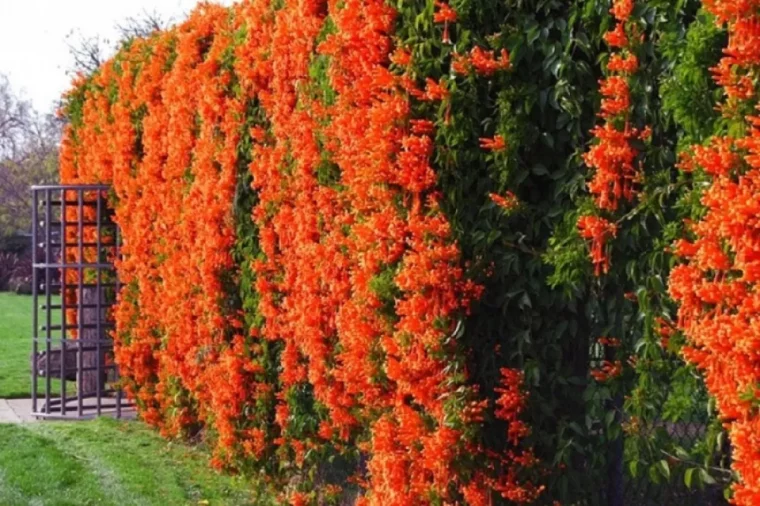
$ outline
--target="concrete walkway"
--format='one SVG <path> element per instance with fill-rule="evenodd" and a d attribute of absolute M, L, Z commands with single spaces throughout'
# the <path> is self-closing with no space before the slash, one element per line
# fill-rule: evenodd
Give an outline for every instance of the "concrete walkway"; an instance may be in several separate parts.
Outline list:
<path fill-rule="evenodd" d="M 0 399 L 0 424 L 7 423 L 17 424 L 26 423 L 33 423 L 42 421 L 31 414 L 33 412 L 31 399 Z M 67 416 L 63 417 L 52 415 L 51 419 L 67 420 L 88 419 L 96 418 L 95 407 L 97 402 L 93 399 L 85 399 L 83 405 L 86 410 L 82 418 L 77 418 L 76 406 L 69 406 L 67 410 Z M 121 418 L 129 420 L 137 418 L 137 413 L 133 407 L 122 407 L 121 414 Z M 101 408 L 101 416 L 116 417 L 116 409 L 110 406 Z"/>
<path fill-rule="evenodd" d="M 0 399 L 0 423 L 16 423 L 14 424 L 35 422 L 38 420 L 35 417 L 31 416 L 32 409 L 32 403 L 31 399 Z"/>

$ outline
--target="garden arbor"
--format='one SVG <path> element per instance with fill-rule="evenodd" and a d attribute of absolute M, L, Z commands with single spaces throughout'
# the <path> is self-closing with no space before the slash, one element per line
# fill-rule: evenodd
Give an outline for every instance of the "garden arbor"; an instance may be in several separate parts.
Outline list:
<path fill-rule="evenodd" d="M 129 403 L 117 385 L 118 373 L 113 357 L 113 343 L 110 332 L 113 327 L 111 311 L 119 286 L 113 261 L 119 256 L 119 235 L 107 203 L 108 187 L 101 185 L 70 185 L 66 186 L 33 186 L 33 280 L 32 411 L 39 418 L 79 418 L 111 413 L 120 418 Z"/>

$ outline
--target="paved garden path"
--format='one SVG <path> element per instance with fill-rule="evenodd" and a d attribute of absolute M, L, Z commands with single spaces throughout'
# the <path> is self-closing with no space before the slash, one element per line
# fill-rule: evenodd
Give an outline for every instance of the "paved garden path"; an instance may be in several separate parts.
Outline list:
<path fill-rule="evenodd" d="M 0 399 L 0 423 L 29 423 L 38 421 L 31 415 L 32 400 L 31 399 Z"/>
<path fill-rule="evenodd" d="M 32 415 L 32 399 L 0 399 L 0 424 L 7 423 L 19 424 L 28 423 L 33 423 L 41 421 Z M 121 419 L 136 419 L 137 415 L 135 409 L 131 407 L 122 407 Z M 84 419 L 89 419 L 94 417 L 94 404 L 92 399 L 85 399 L 85 407 L 91 408 L 85 415 Z M 104 407 L 100 416 L 111 417 L 116 417 L 115 408 L 111 407 Z M 72 421 L 76 419 L 76 412 L 74 408 L 69 408 L 68 413 Z"/>

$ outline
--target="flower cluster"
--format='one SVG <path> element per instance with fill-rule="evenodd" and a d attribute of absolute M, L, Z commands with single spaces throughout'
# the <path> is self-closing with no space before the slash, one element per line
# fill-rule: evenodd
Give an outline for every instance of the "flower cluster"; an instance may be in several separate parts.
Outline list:
<path fill-rule="evenodd" d="M 495 404 L 470 383 L 457 329 L 483 289 L 465 276 L 461 254 L 441 205 L 432 164 L 435 128 L 432 120 L 412 117 L 414 101 L 444 103 L 450 98 L 446 79 L 419 82 L 405 70 L 412 54 L 392 44 L 397 12 L 383 0 L 309 0 L 278 5 L 267 0 L 248 0 L 228 8 L 203 4 L 180 26 L 131 42 L 90 77 L 78 79 L 63 111 L 70 121 L 62 149 L 62 177 L 65 182 L 109 182 L 113 186 L 124 245 L 118 267 L 123 287 L 116 310 L 116 356 L 127 392 L 136 400 L 143 418 L 169 436 L 205 434 L 212 446 L 214 466 L 249 470 L 255 464 L 286 488 L 283 498 L 295 504 L 317 504 L 342 493 L 334 484 L 309 484 L 305 479 L 331 455 L 363 459 L 353 480 L 365 490 L 359 504 L 421 504 L 467 500 L 474 504 L 488 504 L 496 494 L 518 502 L 531 502 L 542 490 L 525 479 L 523 469 L 537 465 L 532 452 L 521 447 L 528 430 L 520 419 L 527 397 L 518 372 L 507 372 Z M 478 432 L 484 421 L 497 418 L 507 423 L 508 444 L 502 453 L 483 449 Z M 475 48 L 470 61 L 479 76 L 509 67 L 508 56 Z M 458 18 L 448 4 L 440 3 L 434 20 L 448 26 Z M 483 141 L 485 149 L 503 151 L 507 144 L 499 135 Z"/>
<path fill-rule="evenodd" d="M 480 138 L 479 140 L 481 148 L 488 151 L 497 152 L 501 152 L 507 149 L 506 141 L 502 135 L 497 135 L 492 138 Z"/>
<path fill-rule="evenodd" d="M 616 224 L 598 216 L 581 216 L 578 221 L 578 227 L 581 237 L 591 241 L 591 260 L 594 266 L 596 275 L 598 276 L 609 271 L 610 261 L 607 250 L 608 246 L 608 241 L 617 235 L 617 228 Z"/>
<path fill-rule="evenodd" d="M 669 288 L 672 297 L 679 303 L 678 326 L 688 338 L 683 355 L 704 373 L 707 388 L 717 401 L 718 410 L 733 444 L 732 465 L 741 480 L 734 485 L 733 503 L 741 505 L 760 504 L 760 415 L 757 410 L 760 393 L 760 357 L 756 351 L 760 348 L 758 283 L 760 279 L 760 251 L 758 244 L 760 205 L 760 118 L 737 116 L 737 120 L 747 122 L 746 134 L 738 138 L 715 137 L 705 146 L 696 146 L 682 161 L 681 168 L 688 171 L 700 167 L 711 181 L 701 199 L 706 212 L 698 222 L 688 223 L 690 238 L 676 242 L 674 252 L 686 261 L 674 269 L 670 277 Z M 743 102 L 757 103 L 753 77 L 760 63 L 759 36 L 760 19 L 757 2 L 726 0 L 704 1 L 706 8 L 728 27 L 729 38 L 724 57 L 714 71 L 716 80 L 725 90 L 726 100 L 721 108 L 725 115 L 733 114 Z M 667 326 L 662 334 L 665 342 L 672 332 Z"/>
<path fill-rule="evenodd" d="M 500 195 L 492 193 L 489 194 L 489 198 L 498 206 L 505 211 L 509 212 L 513 210 L 519 206 L 519 200 L 513 192 L 507 191 L 505 195 Z"/>
<path fill-rule="evenodd" d="M 584 156 L 584 162 L 595 171 L 588 190 L 595 196 L 597 206 L 601 209 L 613 211 L 618 209 L 620 201 L 632 202 L 635 194 L 634 186 L 639 177 L 636 165 L 637 150 L 632 145 L 633 140 L 641 137 L 642 133 L 632 127 L 630 117 L 631 111 L 630 78 L 639 68 L 638 60 L 633 51 L 632 41 L 636 35 L 637 25 L 629 19 L 633 9 L 633 0 L 614 0 L 611 12 L 616 22 L 614 29 L 605 36 L 607 43 L 613 51 L 606 66 L 610 74 L 599 82 L 602 99 L 599 117 L 605 121 L 604 125 L 596 127 L 592 132 L 598 141 Z"/>
<path fill-rule="evenodd" d="M 604 360 L 600 366 L 600 367 L 593 369 L 590 373 L 595 380 L 599 382 L 605 382 L 615 378 L 622 374 L 622 362 L 619 360 L 612 361 Z"/>
<path fill-rule="evenodd" d="M 506 50 L 502 49 L 498 57 L 494 57 L 494 51 L 487 51 L 476 45 L 471 51 L 469 55 L 455 55 L 452 65 L 452 69 L 456 74 L 467 75 L 472 69 L 477 74 L 481 76 L 492 76 L 497 72 L 503 70 L 508 70 L 510 66 L 509 56 Z"/>
<path fill-rule="evenodd" d="M 640 177 L 637 165 L 638 150 L 633 146 L 633 141 L 648 137 L 648 129 L 640 130 L 632 126 L 631 115 L 632 109 L 630 88 L 632 75 L 639 69 L 639 61 L 634 52 L 634 43 L 639 29 L 637 24 L 630 19 L 634 6 L 633 0 L 614 0 L 610 11 L 615 21 L 615 27 L 603 37 L 612 51 L 607 64 L 608 76 L 600 81 L 600 90 L 602 98 L 599 116 L 605 123 L 595 127 L 591 132 L 596 141 L 583 157 L 587 166 L 593 170 L 593 176 L 587 187 L 595 200 L 595 204 L 601 211 L 617 211 L 621 202 L 633 202 L 636 193 L 635 186 Z M 592 258 L 597 275 L 608 270 L 610 260 L 599 255 L 599 240 L 592 247 Z"/>

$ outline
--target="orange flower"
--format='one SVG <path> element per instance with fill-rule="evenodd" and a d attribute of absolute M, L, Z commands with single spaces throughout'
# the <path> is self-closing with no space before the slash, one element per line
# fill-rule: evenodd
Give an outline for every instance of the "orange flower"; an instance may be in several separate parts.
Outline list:
<path fill-rule="evenodd" d="M 621 346 L 621 342 L 620 340 L 616 338 L 606 337 L 600 337 L 597 341 L 604 346 L 608 346 L 610 347 L 617 348 Z"/>
<path fill-rule="evenodd" d="M 591 260 L 595 267 L 595 274 L 598 276 L 609 271 L 610 261 L 606 249 L 606 245 L 609 239 L 616 237 L 617 233 L 617 226 L 605 219 L 595 216 L 581 216 L 578 221 L 578 227 L 582 238 L 591 240 Z"/>
<path fill-rule="evenodd" d="M 439 101 L 447 99 L 449 95 L 448 91 L 445 84 L 445 80 L 442 78 L 437 82 L 430 78 L 426 78 L 426 88 L 424 94 L 424 99 L 431 101 Z"/>
<path fill-rule="evenodd" d="M 633 10 L 633 0 L 613 0 L 613 5 L 610 11 L 618 22 L 623 22 L 628 20 Z"/>
<path fill-rule="evenodd" d="M 487 150 L 495 152 L 499 152 L 503 151 L 507 149 L 507 145 L 505 140 L 502 135 L 496 135 L 492 138 L 479 138 L 481 149 Z"/>
<path fill-rule="evenodd" d="M 617 72 L 625 74 L 633 74 L 638 70 L 639 66 L 638 58 L 633 54 L 628 54 L 624 56 L 618 53 L 611 55 L 607 68 L 612 72 Z"/>
<path fill-rule="evenodd" d="M 444 24 L 444 30 L 442 38 L 442 43 L 450 44 L 451 42 L 449 31 L 449 24 L 457 21 L 457 13 L 451 8 L 449 4 L 438 0 L 436 0 L 435 4 L 438 9 L 434 15 L 434 22 Z"/>
<path fill-rule="evenodd" d="M 434 13 L 434 21 L 437 23 L 453 23 L 457 21 L 457 14 L 451 7 L 448 3 L 436 0 L 435 4 L 438 10 Z"/>
<path fill-rule="evenodd" d="M 435 131 L 435 125 L 432 121 L 428 120 L 415 119 L 410 121 L 412 133 L 419 135 L 432 135 Z"/>
<path fill-rule="evenodd" d="M 457 74 L 464 75 L 468 75 L 471 69 L 471 65 L 470 60 L 466 54 L 455 53 L 452 58 L 451 67 L 453 72 Z"/>
<path fill-rule="evenodd" d="M 600 91 L 603 96 L 600 116 L 604 118 L 614 117 L 620 115 L 628 115 L 631 106 L 628 83 L 625 78 L 618 76 L 612 76 L 608 78 L 600 81 Z"/>
<path fill-rule="evenodd" d="M 469 59 L 470 63 L 478 74 L 486 76 L 493 75 L 496 71 L 510 69 L 510 64 L 509 56 L 503 48 L 498 59 L 494 58 L 494 51 L 486 51 L 476 45 L 471 51 Z"/>
<path fill-rule="evenodd" d="M 411 64 L 412 60 L 412 54 L 406 49 L 402 47 L 398 47 L 391 55 L 390 59 L 393 63 L 402 67 L 405 67 Z"/>
<path fill-rule="evenodd" d="M 605 360 L 599 368 L 595 369 L 590 372 L 591 376 L 598 382 L 607 382 L 621 375 L 622 373 L 622 363 L 619 359 L 613 362 Z"/>
<path fill-rule="evenodd" d="M 608 32 L 604 35 L 604 39 L 607 44 L 612 48 L 626 48 L 629 44 L 629 40 L 625 31 L 625 26 L 621 23 L 617 23 L 614 29 Z"/>
<path fill-rule="evenodd" d="M 519 204 L 517 197 L 513 193 L 508 191 L 504 196 L 492 193 L 489 193 L 489 198 L 497 205 L 506 211 L 510 211 L 516 208 Z"/>

